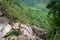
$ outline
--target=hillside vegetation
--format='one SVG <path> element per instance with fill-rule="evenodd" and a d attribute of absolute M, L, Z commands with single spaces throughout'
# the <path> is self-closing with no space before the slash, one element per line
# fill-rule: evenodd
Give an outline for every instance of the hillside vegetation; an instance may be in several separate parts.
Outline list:
<path fill-rule="evenodd" d="M 30 24 L 32 27 L 32 25 L 43 28 L 47 30 L 47 40 L 52 40 L 50 39 L 55 40 L 59 40 L 60 36 L 60 32 L 59 34 L 60 30 L 60 21 L 59 23 L 60 19 L 60 0 L 51 0 L 53 1 L 49 0 L 17 0 L 19 1 L 15 0 L 3 0 L 2 5 L 2 10 L 3 12 L 8 14 L 9 16 L 10 17 L 14 19 L 15 21 L 26 24 Z M 58 35 L 59 35 L 59 36 L 58 37 Z"/>

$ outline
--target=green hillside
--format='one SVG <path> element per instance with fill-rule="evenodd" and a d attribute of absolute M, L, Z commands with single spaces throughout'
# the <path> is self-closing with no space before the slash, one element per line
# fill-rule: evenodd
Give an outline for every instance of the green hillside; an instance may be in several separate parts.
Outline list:
<path fill-rule="evenodd" d="M 4 0 L 2 4 L 3 4 L 2 7 L 3 5 L 3 10 L 4 8 L 6 12 L 13 17 L 14 17 L 14 20 L 15 18 L 18 22 L 18 20 L 23 23 L 29 23 L 29 24 L 38 26 L 38 27 L 48 28 L 49 24 L 50 25 L 47 20 L 48 20 L 47 17 L 48 10 L 47 12 L 48 9 L 45 8 L 47 3 L 43 3 L 43 1 L 39 0 L 38 1 L 34 0 L 30 1 L 30 0 L 29 1 L 25 0 L 17 0 L 19 1 L 15 0 L 7 0 L 9 1 L 5 0 Z M 33 2 L 32 3 L 32 1 L 33 1 Z M 40 1 L 40 2 L 39 3 L 39 1 Z M 28 2 L 28 3 L 27 4 L 27 2 Z M 33 4 L 30 4 L 31 3 Z M 40 4 L 40 5 L 39 6 L 39 4 Z M 30 7 L 30 5 L 31 5 L 31 6 Z M 45 26 L 46 26 L 47 27 L 45 27 Z"/>
<path fill-rule="evenodd" d="M 57 0 L 54 0 L 50 2 L 50 0 L 17 0 L 19 1 L 15 0 L 3 0 L 2 5 L 2 9 L 5 13 L 9 14 L 9 16 L 13 18 L 15 21 L 26 24 L 30 24 L 32 27 L 32 25 L 46 29 L 48 33 L 47 38 L 48 36 L 47 40 L 52 40 L 50 39 L 55 40 L 56 39 L 57 40 L 56 34 L 57 36 L 56 31 L 59 30 L 57 31 L 60 32 L 59 27 L 60 29 L 60 21 L 59 23 L 60 19 L 60 14 L 59 13 L 60 13 L 59 10 L 60 12 L 60 4 L 59 6 L 60 2 L 59 0 L 55 1 Z M 60 37 L 59 35 L 60 35 L 58 32 L 58 38 Z M 59 12 L 58 15 L 56 11 L 58 11 Z M 46 7 L 47 7 L 47 8 L 46 9 Z M 49 8 L 49 9 L 48 10 L 48 8 Z M 58 28 L 59 29 L 57 29 L 57 28 Z M 55 39 L 55 37 L 56 37 L 56 38 Z"/>

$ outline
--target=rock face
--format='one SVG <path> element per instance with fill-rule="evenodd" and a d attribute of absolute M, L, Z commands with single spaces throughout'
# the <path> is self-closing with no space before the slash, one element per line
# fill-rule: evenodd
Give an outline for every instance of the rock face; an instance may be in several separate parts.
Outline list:
<path fill-rule="evenodd" d="M 13 24 L 12 28 L 15 29 L 19 29 L 19 27 L 20 23 L 16 23 L 18 22 L 14 23 Z"/>
<path fill-rule="evenodd" d="M 11 26 L 8 24 L 8 20 L 6 18 L 2 17 L 0 17 L 0 37 L 4 37 L 6 34 L 7 33 L 11 30 Z"/>
<path fill-rule="evenodd" d="M 6 26 L 4 25 L 5 28 L 4 28 L 2 32 L 2 36 L 5 36 L 11 29 L 12 28 L 11 25 L 7 24 Z"/>
<path fill-rule="evenodd" d="M 31 27 L 24 24 L 16 23 L 18 22 L 14 23 L 12 24 L 14 25 L 9 24 L 8 18 L 7 20 L 5 17 L 0 17 L 0 40 L 36 40 L 36 39 L 38 35 L 38 39 L 41 40 L 45 40 L 46 38 L 46 31 L 44 29 L 36 27 L 36 26 Z M 6 36 L 6 34 L 13 28 L 14 30 L 17 29 L 15 30 L 20 29 L 18 31 L 22 34 L 18 36 L 9 36 L 5 38 L 2 37 Z M 37 35 L 34 35 L 35 34 Z"/>
<path fill-rule="evenodd" d="M 20 28 L 20 32 L 24 35 L 31 37 L 33 35 L 33 31 L 32 31 L 31 27 L 27 26 L 23 24 L 21 24 Z"/>
<path fill-rule="evenodd" d="M 46 40 L 46 35 L 47 33 L 45 32 L 47 31 L 41 28 L 39 28 L 35 26 L 33 26 L 32 29 L 34 33 L 35 34 L 40 38 L 44 40 Z"/>

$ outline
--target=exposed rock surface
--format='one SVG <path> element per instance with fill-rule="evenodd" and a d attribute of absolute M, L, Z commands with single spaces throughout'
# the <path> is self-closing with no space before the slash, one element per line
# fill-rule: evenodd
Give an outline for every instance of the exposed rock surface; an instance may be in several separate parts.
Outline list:
<path fill-rule="evenodd" d="M 16 23 L 18 22 L 14 23 L 13 22 L 12 28 L 15 29 L 19 29 L 20 23 Z"/>
<path fill-rule="evenodd" d="M 11 26 L 8 24 L 8 20 L 6 18 L 2 17 L 0 17 L 0 37 L 4 37 L 6 34 L 7 33 L 11 30 Z"/>
<path fill-rule="evenodd" d="M 27 25 L 18 23 L 18 22 L 12 24 L 14 25 L 9 24 L 9 23 L 8 19 L 4 17 L 0 17 L 0 40 L 36 40 L 37 37 L 39 40 L 45 40 L 46 38 L 46 30 L 41 28 L 35 27 L 37 26 L 32 27 L 28 26 Z M 11 29 L 16 29 L 17 30 L 22 34 L 18 36 L 7 36 L 6 38 L 2 38 L 7 35 L 7 34 Z M 18 30 L 18 29 L 19 29 L 20 30 Z M 34 35 L 35 34 L 37 35 Z"/>
<path fill-rule="evenodd" d="M 46 40 L 46 34 L 47 34 L 45 29 L 40 28 L 35 26 L 33 26 L 32 29 L 34 33 L 35 34 L 40 38 L 44 40 Z"/>
<path fill-rule="evenodd" d="M 33 34 L 33 30 L 31 29 L 32 28 L 23 24 L 21 24 L 20 28 L 20 32 L 24 35 L 31 37 Z"/>

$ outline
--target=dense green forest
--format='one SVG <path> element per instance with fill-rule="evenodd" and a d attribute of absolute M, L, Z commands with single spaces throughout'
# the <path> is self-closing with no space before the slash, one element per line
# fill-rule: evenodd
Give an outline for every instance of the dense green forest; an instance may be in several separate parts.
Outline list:
<path fill-rule="evenodd" d="M 35 25 L 35 26 L 43 28 L 47 30 L 47 38 L 45 39 L 50 40 L 59 40 L 60 38 L 60 0 L 17 0 L 19 1 L 15 0 L 3 0 L 2 5 L 2 9 L 3 13 L 6 13 L 12 18 L 16 21 L 22 23 L 26 24 L 30 24 L 31 26 Z"/>

